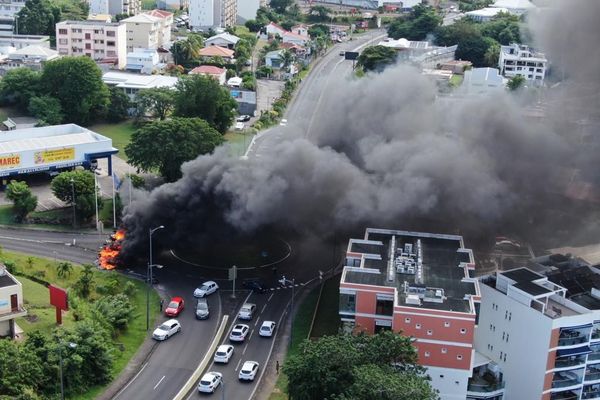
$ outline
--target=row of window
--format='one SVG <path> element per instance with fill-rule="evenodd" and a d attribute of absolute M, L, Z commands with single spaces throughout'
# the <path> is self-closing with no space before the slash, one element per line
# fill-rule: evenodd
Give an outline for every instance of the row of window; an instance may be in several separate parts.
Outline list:
<path fill-rule="evenodd" d="M 507 353 L 502 351 L 500 351 L 500 355 L 499 359 L 502 361 L 506 362 Z M 494 346 L 488 343 L 487 347 L 489 351 L 493 351 L 494 350 Z"/>
<path fill-rule="evenodd" d="M 108 30 L 110 31 L 106 31 L 106 36 L 109 37 L 113 37 L 117 36 L 115 31 L 112 31 Z M 62 28 L 58 30 L 59 35 L 67 35 L 68 33 L 68 29 L 64 29 Z M 72 33 L 82 33 L 82 29 L 78 29 L 74 28 L 73 30 L 72 28 Z M 91 34 L 89 33 L 85 33 L 85 39 L 87 40 L 91 40 Z M 100 32 L 96 30 L 93 32 L 97 34 Z"/>
<path fill-rule="evenodd" d="M 425 350 L 424 355 L 428 359 L 431 355 L 430 351 L 426 351 Z M 463 358 L 463 356 L 459 354 L 459 355 L 456 356 L 457 361 L 458 360 L 462 360 Z M 443 348 L 442 349 L 442 354 L 447 354 L 447 349 Z"/>
<path fill-rule="evenodd" d="M 451 327 L 451 323 L 449 321 L 445 321 L 444 323 L 444 327 L 448 328 Z M 407 317 L 406 317 L 404 321 L 404 322 L 408 324 L 411 323 L 411 318 Z M 422 328 L 422 324 L 418 323 L 415 324 L 415 329 L 420 329 Z M 467 329 L 465 328 L 461 328 L 460 331 L 461 334 L 465 334 L 467 333 Z M 434 334 L 433 333 L 433 330 L 427 330 L 427 334 L 430 335 Z"/>

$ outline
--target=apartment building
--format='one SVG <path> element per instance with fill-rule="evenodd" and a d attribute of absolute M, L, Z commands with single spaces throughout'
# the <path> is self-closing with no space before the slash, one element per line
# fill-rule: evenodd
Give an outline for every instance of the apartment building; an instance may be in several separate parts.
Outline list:
<path fill-rule="evenodd" d="M 530 268 L 520 268 L 495 274 L 481 281 L 481 311 L 475 337 L 477 352 L 490 359 L 495 367 L 497 377 L 501 377 L 504 394 L 503 400 L 551 400 L 600 399 L 600 273 L 598 269 L 577 263 L 567 257 L 554 255 L 539 263 L 532 264 Z M 473 397 L 478 399 L 495 397 Z"/>
<path fill-rule="evenodd" d="M 498 64 L 502 75 L 509 78 L 519 75 L 523 76 L 530 84 L 541 85 L 544 80 L 548 61 L 544 54 L 535 51 L 528 46 L 515 43 L 513 43 L 508 46 L 501 46 Z"/>
<path fill-rule="evenodd" d="M 163 46 L 170 47 L 171 35 L 171 29 L 173 22 L 173 14 L 167 11 L 161 10 L 153 10 L 148 12 L 136 15 L 125 19 L 120 22 L 126 26 L 127 43 L 126 47 L 128 52 L 132 52 L 136 48 L 151 48 L 156 49 Z"/>
<path fill-rule="evenodd" d="M 50 46 L 50 37 L 45 35 L 21 35 L 9 33 L 10 34 L 5 34 L 4 32 L 0 32 L 0 47 L 13 47 L 16 49 L 20 49 L 25 47 L 34 45 L 37 46 L 49 48 Z"/>
<path fill-rule="evenodd" d="M 0 337 L 7 337 L 14 338 L 16 333 L 16 328 L 15 319 L 27 315 L 27 311 L 23 308 L 23 296 L 21 283 L 7 271 L 4 265 L 0 265 Z"/>
<path fill-rule="evenodd" d="M 90 6 L 89 14 L 108 14 L 114 16 L 118 14 L 122 14 L 135 15 L 141 12 L 142 7 L 141 0 L 90 0 L 89 4 Z"/>
<path fill-rule="evenodd" d="M 78 56 L 87 56 L 100 63 L 113 64 L 120 69 L 125 67 L 126 61 L 126 28 L 124 24 L 93 21 L 63 21 L 56 24 L 56 44 L 59 55 Z"/>
<path fill-rule="evenodd" d="M 237 0 L 190 0 L 189 11 L 189 23 L 191 28 L 197 30 L 202 30 L 219 27 L 225 28 L 235 25 L 237 17 Z"/>
<path fill-rule="evenodd" d="M 340 282 L 340 300 L 339 313 L 346 331 L 373 333 L 383 330 L 392 330 L 414 338 L 420 364 L 426 367 L 433 387 L 438 389 L 443 400 L 462 400 L 466 399 L 474 354 L 474 337 L 480 293 L 479 283 L 472 275 L 474 264 L 472 250 L 464 248 L 462 236 L 368 228 L 363 239 L 350 239 L 346 253 L 345 265 Z"/>
<path fill-rule="evenodd" d="M 14 23 L 16 20 L 16 16 L 21 10 L 25 5 L 25 0 L 0 0 L 0 33 L 7 34 L 12 34 L 15 29 L 17 34 L 19 32 L 18 25 Z"/>

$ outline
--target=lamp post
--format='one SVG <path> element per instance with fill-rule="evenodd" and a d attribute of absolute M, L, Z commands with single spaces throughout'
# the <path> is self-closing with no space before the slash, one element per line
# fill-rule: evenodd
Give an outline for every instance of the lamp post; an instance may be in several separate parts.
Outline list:
<path fill-rule="evenodd" d="M 76 225 L 76 217 L 75 200 L 74 181 L 74 180 L 72 177 L 70 180 L 72 192 L 73 219 L 73 226 L 75 229 Z"/>
<path fill-rule="evenodd" d="M 95 206 L 96 224 L 96 228 L 99 232 L 99 223 L 98 204 L 98 192 L 99 186 L 97 180 L 97 176 L 94 170 L 94 186 L 95 202 Z"/>
<path fill-rule="evenodd" d="M 64 393 L 64 386 L 63 369 L 62 348 L 62 346 L 64 342 L 59 342 L 58 350 L 59 356 L 60 377 L 61 399 L 61 400 L 65 400 Z M 68 342 L 68 346 L 73 349 L 77 347 L 77 343 Z"/>
<path fill-rule="evenodd" d="M 291 283 L 292 285 L 292 296 L 291 300 L 290 319 L 291 317 L 290 324 L 291 329 L 290 338 L 290 346 L 292 345 L 293 341 L 293 319 L 294 321 L 293 314 L 294 307 L 295 287 L 295 277 L 290 280 L 283 276 L 281 280 L 278 281 L 284 286 L 288 284 L 286 283 Z"/>
<path fill-rule="evenodd" d="M 153 228 L 149 228 L 149 258 L 147 276 L 147 307 L 146 330 L 149 331 L 149 307 L 150 289 L 152 285 L 152 267 L 157 266 L 159 269 L 163 267 L 153 264 L 152 255 L 153 257 L 152 244 L 152 237 L 153 233 L 160 229 L 164 229 L 163 225 Z"/>

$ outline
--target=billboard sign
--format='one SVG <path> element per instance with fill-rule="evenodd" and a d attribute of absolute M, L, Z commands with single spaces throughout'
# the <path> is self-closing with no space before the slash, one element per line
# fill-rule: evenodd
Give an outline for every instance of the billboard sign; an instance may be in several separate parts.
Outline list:
<path fill-rule="evenodd" d="M 10 154 L 6 155 L 0 156 L 0 169 L 5 169 L 14 168 L 20 166 L 21 162 L 21 156 L 18 154 Z"/>
<path fill-rule="evenodd" d="M 355 60 L 358 58 L 359 54 L 360 53 L 356 52 L 346 51 L 345 54 L 345 59 L 348 60 Z"/>
<path fill-rule="evenodd" d="M 49 285 L 50 301 L 51 305 L 55 306 L 56 310 L 56 320 L 58 325 L 62 324 L 62 310 L 68 310 L 68 295 L 66 290 L 59 287 L 53 285 Z"/>
<path fill-rule="evenodd" d="M 73 160 L 75 157 L 75 149 L 76 148 L 72 147 L 65 148 L 39 151 L 34 153 L 34 164 L 47 164 L 65 161 Z"/>

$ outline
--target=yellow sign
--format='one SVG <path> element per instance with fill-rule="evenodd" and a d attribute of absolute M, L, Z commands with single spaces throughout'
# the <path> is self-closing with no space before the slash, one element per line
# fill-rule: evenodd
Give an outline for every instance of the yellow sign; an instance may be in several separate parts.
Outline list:
<path fill-rule="evenodd" d="M 63 161 L 72 160 L 75 158 L 75 151 L 74 146 L 70 148 L 66 148 L 42 151 L 34 153 L 34 160 L 35 164 L 41 164 L 54 163 L 59 161 Z"/>
<path fill-rule="evenodd" d="M 11 155 L 0 156 L 0 169 L 6 169 L 10 168 L 17 167 L 20 165 L 20 155 L 18 154 L 9 154 Z"/>

